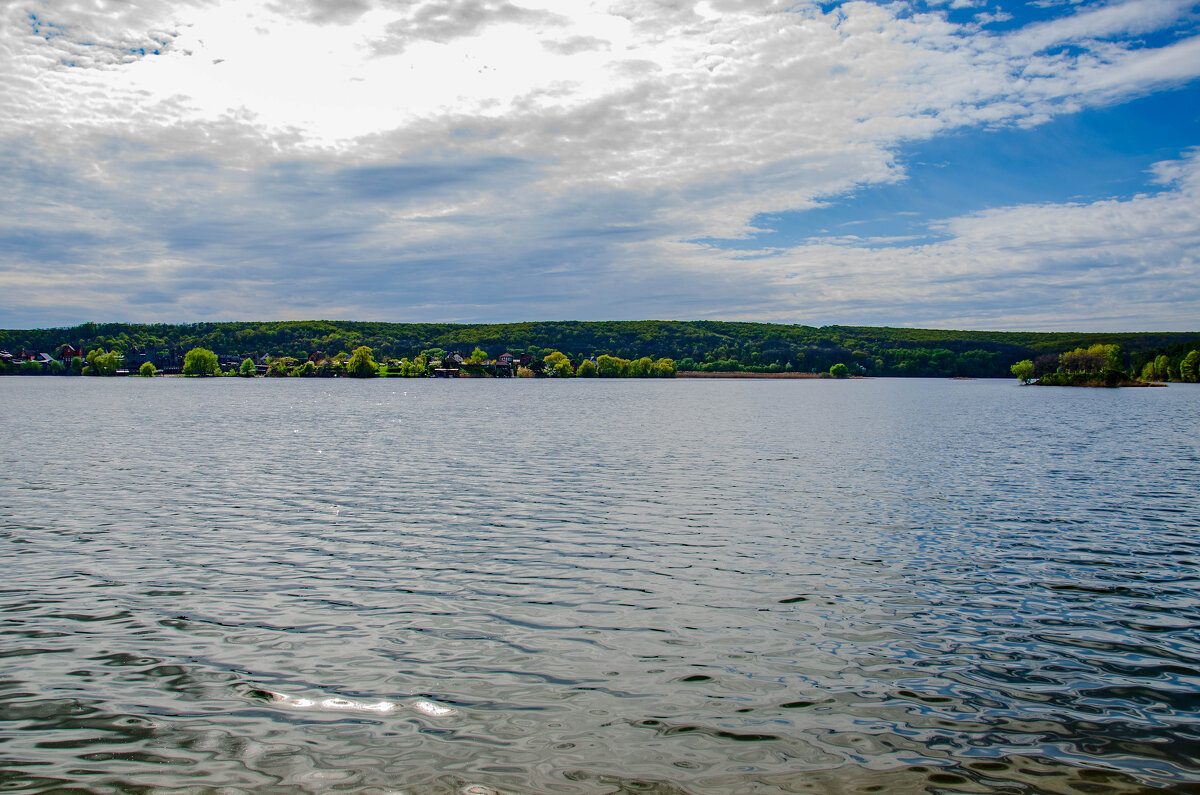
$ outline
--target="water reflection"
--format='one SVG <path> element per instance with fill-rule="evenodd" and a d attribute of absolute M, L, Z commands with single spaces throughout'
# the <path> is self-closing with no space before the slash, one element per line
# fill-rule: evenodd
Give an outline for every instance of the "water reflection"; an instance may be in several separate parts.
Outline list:
<path fill-rule="evenodd" d="M 263 791 L 496 792 L 1184 792 L 1200 774 L 1197 696 L 1200 673 L 1196 467 L 1195 390 L 1035 391 L 995 382 L 549 383 L 227 382 L 3 379 L 5 403 L 28 421 L 1 449 L 9 475 L 0 490 L 0 785 L 10 789 L 201 788 Z"/>

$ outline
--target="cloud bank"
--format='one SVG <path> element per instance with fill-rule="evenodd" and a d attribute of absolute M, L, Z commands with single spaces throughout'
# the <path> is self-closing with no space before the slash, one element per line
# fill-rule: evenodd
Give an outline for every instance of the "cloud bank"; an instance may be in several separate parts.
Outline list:
<path fill-rule="evenodd" d="M 51 325 L 92 319 L 157 320 L 312 318 L 492 321 L 550 318 L 711 318 L 1003 328 L 1195 328 L 1199 165 L 1191 150 L 1160 159 L 1138 195 L 994 208 L 961 216 L 923 219 L 930 237 L 908 241 L 830 232 L 771 249 L 754 242 L 766 214 L 824 206 L 908 177 L 900 153 L 907 144 L 1002 126 L 1036 127 L 1050 119 L 1190 84 L 1200 72 L 1200 38 L 1190 4 L 1146 0 L 1062 10 L 1060 16 L 1013 26 L 996 11 L 849 2 L 836 6 L 743 0 L 517 3 L 500 0 L 402 0 L 284 3 L 134 1 L 120 5 L 45 0 L 4 5 L 0 27 L 0 324 Z"/>

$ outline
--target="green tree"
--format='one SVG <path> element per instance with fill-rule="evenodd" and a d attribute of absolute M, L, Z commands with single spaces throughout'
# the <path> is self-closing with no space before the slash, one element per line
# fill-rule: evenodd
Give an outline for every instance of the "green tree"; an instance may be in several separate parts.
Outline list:
<path fill-rule="evenodd" d="M 1107 369 L 1121 371 L 1124 369 L 1124 361 L 1120 345 L 1116 344 L 1104 345 L 1107 362 Z"/>
<path fill-rule="evenodd" d="M 139 369 L 139 376 L 146 377 L 154 377 L 157 371 L 153 363 L 147 361 L 142 364 Z"/>
<path fill-rule="evenodd" d="M 653 376 L 653 361 L 648 357 L 642 357 L 631 361 L 630 368 L 632 377 L 643 378 Z"/>
<path fill-rule="evenodd" d="M 1154 372 L 1155 380 L 1164 382 L 1169 380 L 1170 374 L 1170 361 L 1167 355 L 1163 354 L 1156 357 L 1154 361 Z"/>
<path fill-rule="evenodd" d="M 289 374 L 296 362 L 294 358 L 287 356 L 269 358 L 268 363 L 266 377 L 285 377 Z"/>
<path fill-rule="evenodd" d="M 1200 381 L 1200 351 L 1194 350 L 1186 355 L 1181 362 L 1179 367 L 1181 380 L 1192 383 Z"/>
<path fill-rule="evenodd" d="M 378 373 L 378 365 L 372 358 L 372 349 L 366 345 L 355 348 L 347 364 L 347 375 L 353 377 L 364 378 L 375 377 Z"/>
<path fill-rule="evenodd" d="M 836 378 L 848 378 L 850 374 L 848 366 L 843 363 L 836 363 L 830 368 L 829 373 Z"/>
<path fill-rule="evenodd" d="M 21 375 L 41 375 L 43 372 L 42 364 L 34 361 L 24 361 L 19 365 L 18 372 Z"/>
<path fill-rule="evenodd" d="M 478 347 L 476 347 L 473 351 L 468 360 L 468 363 L 477 364 L 486 362 L 489 358 L 487 352 Z"/>
<path fill-rule="evenodd" d="M 398 369 L 401 377 L 425 377 L 428 373 L 428 362 L 424 354 L 420 354 L 412 360 L 405 358 L 400 361 Z"/>
<path fill-rule="evenodd" d="M 1034 377 L 1034 364 L 1031 360 L 1026 359 L 1013 364 L 1010 369 L 1011 373 L 1019 379 L 1022 384 L 1028 383 Z"/>
<path fill-rule="evenodd" d="M 209 349 L 196 347 L 189 350 L 185 355 L 182 374 L 192 376 L 217 376 L 221 374 L 216 354 Z"/>
<path fill-rule="evenodd" d="M 1118 376 L 1123 368 L 1123 358 L 1119 345 L 1096 343 L 1087 348 L 1081 347 L 1061 354 L 1059 358 L 1059 372 L 1066 373 L 1102 373 L 1106 371 L 1114 371 Z"/>
<path fill-rule="evenodd" d="M 251 378 L 255 377 L 257 370 L 255 363 L 251 358 L 247 357 L 242 362 L 239 369 L 239 376 L 247 378 Z"/>
<path fill-rule="evenodd" d="M 546 371 L 553 376 L 563 378 L 572 376 L 574 372 L 569 358 L 564 354 L 558 351 L 554 351 L 544 357 L 545 367 Z"/>
<path fill-rule="evenodd" d="M 585 378 L 593 378 L 597 376 L 598 369 L 596 364 L 589 359 L 584 359 L 580 364 L 576 370 L 576 377 Z"/>
<path fill-rule="evenodd" d="M 82 375 L 111 377 L 116 374 L 118 359 L 115 351 L 105 352 L 99 348 L 88 352 L 86 359 L 86 365 L 82 371 Z"/>
<path fill-rule="evenodd" d="M 659 358 L 653 364 L 653 376 L 663 378 L 674 378 L 676 375 L 676 366 L 674 360 L 667 358 Z"/>
<path fill-rule="evenodd" d="M 68 370 L 68 374 L 73 375 L 78 375 L 82 374 L 84 363 L 82 357 L 76 356 L 71 359 Z"/>
<path fill-rule="evenodd" d="M 613 356 L 607 355 L 601 355 L 596 358 L 598 375 L 600 377 L 612 378 L 619 377 L 627 377 L 632 367 L 632 363 L 628 360 Z"/>

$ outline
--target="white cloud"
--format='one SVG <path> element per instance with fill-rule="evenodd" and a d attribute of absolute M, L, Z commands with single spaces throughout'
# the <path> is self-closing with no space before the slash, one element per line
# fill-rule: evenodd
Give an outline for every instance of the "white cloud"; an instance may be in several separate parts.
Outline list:
<path fill-rule="evenodd" d="M 1134 35 L 1155 31 L 1190 13 L 1193 5 L 1189 0 L 1130 0 L 1126 2 L 1100 5 L 1071 15 L 1029 27 L 1007 37 L 1013 53 L 1030 54 L 1055 46 L 1121 35 Z"/>
<path fill-rule="evenodd" d="M 1182 159 L 1155 164 L 1152 171 L 1169 189 L 1156 194 L 1078 204 L 1017 205 L 949 219 L 935 226 L 945 240 L 913 245 L 883 245 L 893 240 L 821 239 L 742 265 L 754 268 L 757 277 L 774 285 L 775 318 L 782 319 L 801 311 L 826 322 L 853 316 L 854 322 L 909 325 L 960 323 L 966 327 L 1020 328 L 1133 329 L 1158 328 L 1194 329 L 1196 308 L 1200 302 L 1200 153 L 1191 152 Z M 736 252 L 663 242 L 676 262 L 691 262 L 699 271 L 723 271 Z"/>
<path fill-rule="evenodd" d="M 500 0 L 434 0 L 421 4 L 415 4 L 408 14 L 385 24 L 383 36 L 371 42 L 371 49 L 378 55 L 397 55 L 415 43 L 431 42 L 445 44 L 455 40 L 477 36 L 487 28 L 499 25 L 528 26 L 534 28 L 557 27 L 566 24 L 565 18 L 548 11 L 537 11 Z"/>
<path fill-rule="evenodd" d="M 443 318 L 463 308 L 438 295 L 438 277 L 452 274 L 484 284 L 542 274 L 524 302 L 504 298 L 504 317 L 540 316 L 537 303 L 639 288 L 645 312 L 793 317 L 805 307 L 823 307 L 828 321 L 892 317 L 911 302 L 945 313 L 1004 257 L 1021 273 L 1046 274 L 1054 267 L 1083 286 L 1093 276 L 1069 252 L 1080 248 L 1081 230 L 1100 217 L 1148 236 L 1152 250 L 1177 271 L 1192 260 L 1131 219 L 1163 196 L 1103 206 L 1037 208 L 945 221 L 949 243 L 904 248 L 820 243 L 762 258 L 740 258 L 684 240 L 746 235 L 756 214 L 817 206 L 857 187 L 904 179 L 892 156 L 898 146 L 965 127 L 1038 123 L 1057 114 L 1109 102 L 1200 76 L 1200 37 L 1157 48 L 1117 40 L 1166 27 L 1190 13 L 1190 4 L 1152 0 L 1091 8 L 1017 32 L 991 33 L 895 5 L 850 2 L 833 9 L 788 2 L 649 0 L 379 0 L 280 2 L 138 0 L 122 4 L 33 0 L 0 9 L 0 145 L 55 172 L 46 178 L 8 164 L 0 225 L 33 245 L 0 256 L 0 288 L 30 306 L 62 304 L 61 284 L 100 284 L 135 273 L 160 296 L 190 296 L 127 309 L 174 320 L 180 312 L 277 316 L 302 308 L 388 317 L 387 278 L 424 286 L 423 309 Z M 1187 164 L 1160 167 L 1178 203 L 1192 201 Z M 1114 242 L 1094 278 L 1126 261 L 1138 273 L 1136 243 Z M 375 286 L 349 294 L 334 287 L 355 276 Z M 676 280 L 695 277 L 702 297 L 680 295 Z M 1029 223 L 1026 235 L 1005 239 L 998 224 Z M 1049 217 L 1060 220 L 1074 242 L 1052 239 Z M 234 291 L 203 287 L 207 278 L 238 285 Z M 97 307 L 120 304 L 97 286 Z"/>

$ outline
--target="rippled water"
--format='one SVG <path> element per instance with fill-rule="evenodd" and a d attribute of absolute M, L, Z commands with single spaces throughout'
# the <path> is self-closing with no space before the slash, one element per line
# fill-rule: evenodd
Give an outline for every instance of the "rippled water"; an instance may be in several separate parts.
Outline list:
<path fill-rule="evenodd" d="M 1030 388 L 995 381 L 357 381 L 7 378 L 0 380 L 6 430 L 0 450 L 0 789 L 73 791 L 658 792 L 1199 792 L 1200 761 L 1200 387 L 1106 391 Z"/>

